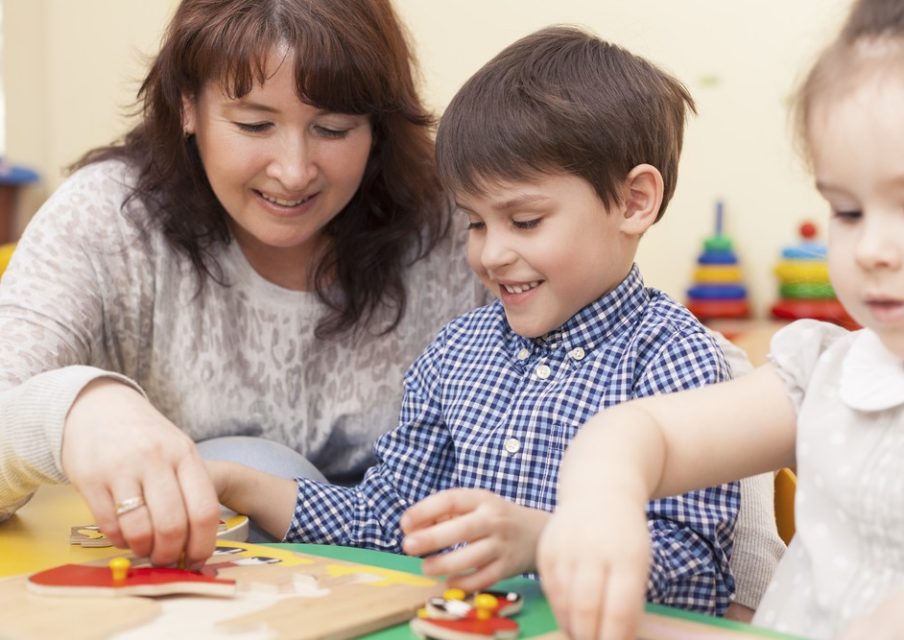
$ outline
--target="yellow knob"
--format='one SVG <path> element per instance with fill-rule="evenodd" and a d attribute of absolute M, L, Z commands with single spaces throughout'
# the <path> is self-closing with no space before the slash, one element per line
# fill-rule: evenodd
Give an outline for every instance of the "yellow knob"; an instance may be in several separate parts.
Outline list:
<path fill-rule="evenodd" d="M 465 591 L 461 589 L 456 588 L 452 588 L 444 591 L 443 598 L 447 600 L 452 600 L 463 601 L 467 595 Z"/>
<path fill-rule="evenodd" d="M 109 560 L 109 567 L 112 574 L 112 578 L 114 582 L 123 582 L 126 580 L 131 563 L 127 558 L 121 557 L 117 557 Z"/>

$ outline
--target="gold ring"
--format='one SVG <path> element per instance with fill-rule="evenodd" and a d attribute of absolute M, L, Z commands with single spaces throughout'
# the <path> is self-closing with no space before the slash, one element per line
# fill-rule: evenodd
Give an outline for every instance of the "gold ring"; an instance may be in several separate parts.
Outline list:
<path fill-rule="evenodd" d="M 145 505 L 145 500 L 141 495 L 128 498 L 116 503 L 115 510 L 117 516 L 121 516 L 137 509 Z"/>

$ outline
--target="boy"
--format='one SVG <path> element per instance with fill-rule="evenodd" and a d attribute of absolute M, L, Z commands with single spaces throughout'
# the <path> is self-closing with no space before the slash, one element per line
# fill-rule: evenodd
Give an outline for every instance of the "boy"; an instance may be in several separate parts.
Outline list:
<path fill-rule="evenodd" d="M 663 213 L 674 190 L 686 112 L 694 103 L 681 84 L 640 58 L 570 27 L 547 28 L 517 41 L 491 61 L 463 86 L 447 109 L 437 135 L 439 174 L 469 223 L 469 263 L 498 301 L 449 323 L 407 372 L 399 427 L 376 442 L 377 463 L 357 487 L 338 487 L 301 479 L 296 483 L 232 465 L 210 465 L 221 501 L 288 541 L 353 545 L 423 555 L 454 546 L 454 551 L 426 559 L 424 573 L 454 575 L 450 582 L 467 590 L 481 589 L 506 576 L 534 570 L 537 539 L 555 504 L 560 458 L 579 427 L 602 408 L 636 398 L 728 380 L 730 371 L 715 340 L 685 309 L 660 292 L 645 287 L 633 261 L 640 237 Z M 647 597 L 654 601 L 712 613 L 724 613 L 734 587 L 728 564 L 740 496 L 737 482 L 649 504 L 647 512 L 655 550 Z"/>

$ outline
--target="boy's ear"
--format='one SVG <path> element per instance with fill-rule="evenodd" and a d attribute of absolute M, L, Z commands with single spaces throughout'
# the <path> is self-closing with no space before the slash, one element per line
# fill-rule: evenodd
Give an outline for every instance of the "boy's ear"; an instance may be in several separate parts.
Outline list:
<path fill-rule="evenodd" d="M 661 173 L 654 166 L 647 164 L 641 164 L 634 167 L 628 174 L 624 182 L 622 231 L 630 235 L 641 235 L 655 222 L 663 200 L 664 185 Z"/>
<path fill-rule="evenodd" d="M 187 137 L 195 133 L 196 127 L 196 121 L 195 112 L 196 108 L 194 99 L 186 93 L 183 93 L 181 103 L 181 115 L 183 134 Z"/>

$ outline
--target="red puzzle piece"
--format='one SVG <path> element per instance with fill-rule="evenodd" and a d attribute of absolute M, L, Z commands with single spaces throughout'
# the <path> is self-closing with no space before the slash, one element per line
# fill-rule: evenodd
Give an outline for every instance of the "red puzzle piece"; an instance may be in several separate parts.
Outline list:
<path fill-rule="evenodd" d="M 68 564 L 33 574 L 28 578 L 27 587 L 30 591 L 50 595 L 95 596 L 117 596 L 121 595 L 154 596 L 177 594 L 193 594 L 219 596 L 233 596 L 236 592 L 236 581 L 218 578 L 214 575 L 167 567 L 145 567 L 129 568 L 124 579 L 114 580 L 110 567 Z"/>

